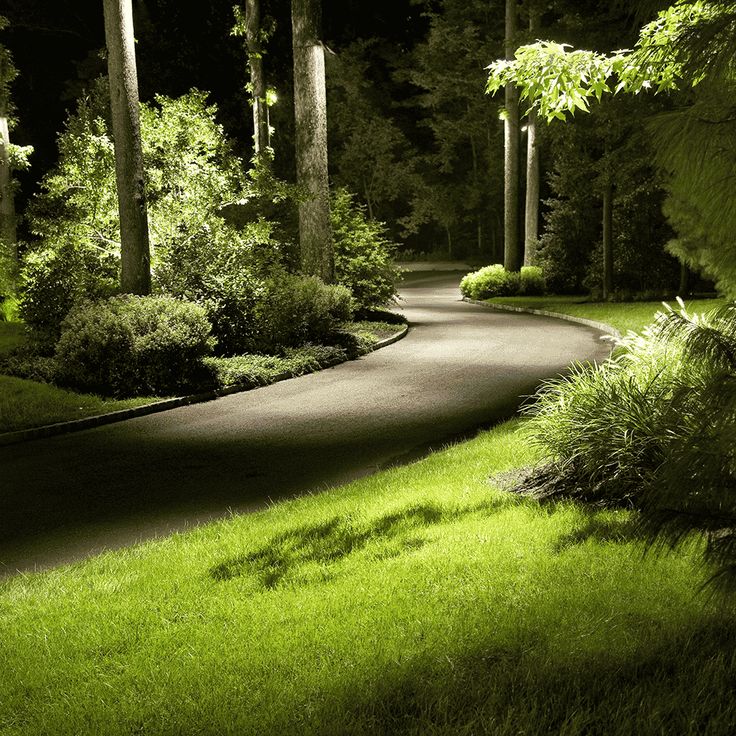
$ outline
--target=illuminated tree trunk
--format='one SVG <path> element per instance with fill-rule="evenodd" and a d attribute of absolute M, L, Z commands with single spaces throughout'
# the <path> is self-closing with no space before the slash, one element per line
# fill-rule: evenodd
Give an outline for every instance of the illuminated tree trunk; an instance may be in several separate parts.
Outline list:
<path fill-rule="evenodd" d="M 520 134 L 518 93 L 514 84 L 510 83 L 505 88 L 504 152 L 504 268 L 509 271 L 520 271 L 522 260 L 519 227 L 519 189 L 520 181 L 519 140 Z M 506 0 L 505 39 L 505 55 L 507 59 L 513 59 L 517 32 L 517 0 Z"/>
<path fill-rule="evenodd" d="M 327 147 L 326 95 L 324 49 L 319 39 L 321 9 L 319 0 L 292 0 L 292 14 L 297 181 L 303 198 L 299 205 L 299 227 L 302 268 L 305 273 L 319 276 L 327 283 L 333 281 L 334 261 L 330 215 Z"/>
<path fill-rule="evenodd" d="M 602 201 L 603 207 L 602 236 L 603 244 L 603 282 L 602 286 L 603 298 L 605 300 L 611 296 L 613 291 L 613 186 L 609 176 L 604 185 Z"/>
<path fill-rule="evenodd" d="M 0 239 L 3 243 L 3 248 L 8 250 L 13 259 L 17 261 L 17 246 L 16 217 L 9 151 L 9 129 L 6 105 L 0 99 Z"/>
<path fill-rule="evenodd" d="M 111 101 L 112 123 L 115 151 L 117 192 L 120 222 L 121 252 L 121 288 L 124 293 L 145 294 L 150 293 L 150 254 L 139 117 L 139 104 L 131 0 L 103 0 Z"/>
<path fill-rule="evenodd" d="M 533 109 L 528 113 L 527 124 L 527 155 L 526 178 L 524 253 L 524 265 L 528 266 L 535 265 L 538 236 L 539 206 L 540 174 L 540 165 L 537 135 L 537 112 Z M 529 12 L 529 29 L 534 43 L 539 32 L 540 20 L 539 8 L 535 5 L 531 5 Z"/>
<path fill-rule="evenodd" d="M 263 163 L 268 163 L 269 129 L 266 100 L 266 89 L 262 54 L 259 0 L 245 0 L 245 30 L 250 76 L 250 85 L 254 134 L 254 151 L 256 158 Z"/>

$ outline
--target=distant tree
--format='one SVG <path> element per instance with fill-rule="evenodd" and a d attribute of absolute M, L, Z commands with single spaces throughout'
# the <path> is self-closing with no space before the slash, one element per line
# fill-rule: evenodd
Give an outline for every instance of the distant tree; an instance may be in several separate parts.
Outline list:
<path fill-rule="evenodd" d="M 518 92 L 515 85 L 509 81 L 505 87 L 504 126 L 504 266 L 507 271 L 519 271 L 523 261 L 519 232 L 520 147 L 520 125 Z M 513 60 L 517 44 L 518 22 L 518 0 L 506 0 L 505 11 L 505 59 Z"/>
<path fill-rule="evenodd" d="M 296 127 L 296 159 L 297 183 L 301 191 L 299 207 L 299 233 L 302 268 L 306 274 L 319 276 L 327 283 L 332 282 L 334 275 L 334 259 L 330 213 L 327 143 L 326 93 L 324 48 L 320 38 L 321 12 L 321 0 L 291 0 L 292 15 L 295 119 Z"/>
<path fill-rule="evenodd" d="M 525 209 L 524 250 L 524 265 L 529 266 L 536 265 L 536 256 L 538 236 L 540 183 L 540 157 L 538 137 L 538 125 L 536 109 L 532 107 L 527 114 L 526 129 L 527 141 Z M 529 32 L 533 43 L 536 39 L 540 30 L 541 5 L 539 0 L 528 0 Z"/>
<path fill-rule="evenodd" d="M 588 111 L 590 100 L 600 100 L 604 94 L 622 91 L 637 94 L 649 88 L 656 92 L 680 90 L 685 107 L 652 123 L 657 159 L 664 172 L 672 195 L 666 205 L 668 214 L 682 236 L 671 243 L 673 252 L 717 279 L 724 292 L 736 296 L 736 259 L 727 245 L 736 226 L 730 183 L 736 176 L 736 158 L 732 155 L 735 129 L 732 100 L 736 62 L 736 2 L 732 0 L 702 0 L 678 3 L 663 11 L 641 30 L 634 52 L 617 51 L 607 55 L 583 50 L 569 52 L 564 44 L 542 42 L 517 49 L 515 61 L 501 60 L 492 65 L 488 84 L 491 91 L 510 83 L 518 84 L 522 97 L 536 103 L 545 119 L 565 119 L 576 110 Z M 604 227 L 610 243 L 610 206 L 604 208 Z M 610 204 L 612 191 L 604 189 L 604 201 Z"/>
<path fill-rule="evenodd" d="M 414 170 L 417 153 L 395 118 L 391 100 L 381 79 L 372 76 L 376 69 L 386 65 L 378 39 L 356 41 L 327 59 L 328 107 L 328 120 L 330 147 L 330 165 L 334 181 L 355 193 L 366 205 L 369 219 L 395 220 L 408 210 L 412 193 L 416 187 Z"/>
<path fill-rule="evenodd" d="M 497 54 L 503 43 L 502 9 L 486 0 L 444 0 L 427 6 L 426 15 L 430 24 L 428 36 L 410 53 L 398 59 L 397 79 L 418 90 L 412 98 L 404 89 L 402 107 L 409 107 L 416 120 L 413 126 L 415 147 L 420 153 L 410 160 L 414 177 L 411 214 L 401 220 L 410 232 L 420 232 L 425 243 L 431 236 L 444 243 L 458 256 L 473 254 L 489 261 L 502 258 L 502 236 L 503 182 L 498 173 L 502 166 L 502 133 L 498 118 L 498 104 L 478 94 L 489 55 Z"/>
<path fill-rule="evenodd" d="M 118 204 L 120 224 L 121 288 L 124 293 L 149 294 L 151 286 L 150 251 L 139 116 L 139 104 L 131 0 L 103 0 L 110 89 Z"/>
<path fill-rule="evenodd" d="M 261 17 L 260 0 L 244 0 L 244 7 L 235 6 L 236 23 L 233 34 L 245 36 L 245 41 L 250 80 L 248 86 L 252 111 L 253 127 L 254 156 L 260 164 L 268 166 L 271 159 L 270 128 L 268 111 L 269 99 L 269 92 L 266 85 L 263 60 L 264 52 L 264 42 L 268 34 L 262 23 Z"/>
<path fill-rule="evenodd" d="M 13 108 L 10 93 L 10 87 L 17 74 L 10 51 L 0 43 L 0 297 L 5 293 L 14 291 L 18 259 L 16 217 L 14 194 L 13 169 L 24 168 L 27 164 L 32 148 L 11 145 L 10 134 L 13 124 Z M 7 20 L 0 15 L 0 31 L 7 27 Z"/>

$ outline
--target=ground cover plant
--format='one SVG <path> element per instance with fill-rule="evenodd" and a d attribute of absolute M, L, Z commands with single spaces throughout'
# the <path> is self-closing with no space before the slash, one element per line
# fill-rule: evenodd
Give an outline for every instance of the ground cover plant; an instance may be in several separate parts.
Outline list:
<path fill-rule="evenodd" d="M 696 592 L 705 579 L 696 542 L 672 555 L 644 557 L 632 530 L 632 512 L 594 509 L 568 501 L 547 506 L 498 489 L 496 476 L 538 459 L 512 422 L 412 465 L 394 469 L 330 491 L 41 574 L 20 575 L 0 583 L 0 647 L 5 665 L 0 671 L 0 731 L 9 735 L 149 732 L 367 734 L 550 733 L 582 734 L 685 733 L 730 734 L 736 721 L 732 692 L 736 622 L 731 604 Z"/>
<path fill-rule="evenodd" d="M 541 446 L 551 462 L 536 471 L 533 482 L 546 497 L 561 494 L 604 505 L 625 506 L 642 510 L 641 524 L 652 543 L 677 545 L 692 536 L 706 534 L 705 557 L 716 564 L 715 582 L 731 588 L 736 587 L 736 518 L 733 451 L 736 408 L 735 376 L 736 312 L 732 302 L 704 314 L 692 315 L 681 302 L 679 311 L 666 309 L 640 334 L 630 333 L 619 342 L 615 357 L 600 366 L 580 365 L 567 376 L 546 382 L 526 411 L 532 415 L 528 428 L 532 440 Z"/>

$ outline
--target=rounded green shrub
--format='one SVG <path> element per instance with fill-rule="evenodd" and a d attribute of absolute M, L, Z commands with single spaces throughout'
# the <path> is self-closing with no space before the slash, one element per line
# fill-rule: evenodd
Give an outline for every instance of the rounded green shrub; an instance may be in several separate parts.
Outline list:
<path fill-rule="evenodd" d="M 520 285 L 518 294 L 524 296 L 535 296 L 542 295 L 546 292 L 545 279 L 541 268 L 534 266 L 523 266 L 520 272 Z"/>
<path fill-rule="evenodd" d="M 143 297 L 124 295 L 96 302 L 84 302 L 72 309 L 64 320 L 55 353 L 57 383 L 82 391 L 119 397 L 139 395 L 163 395 L 182 392 L 191 388 L 202 375 L 202 358 L 212 353 L 214 341 L 204 307 L 169 297 Z"/>
<path fill-rule="evenodd" d="M 259 350 L 266 352 L 276 352 L 285 348 L 298 346 L 307 343 L 321 343 L 328 339 L 340 324 L 351 319 L 354 311 L 354 302 L 348 289 L 339 285 L 326 285 L 318 277 L 291 274 L 284 272 L 280 276 L 268 278 L 263 296 L 256 309 Z"/>
<path fill-rule="evenodd" d="M 465 276 L 461 281 L 460 288 L 464 297 L 480 300 L 498 296 L 511 296 L 519 293 L 522 278 L 518 272 L 507 272 L 501 264 L 494 264 L 480 269 Z"/>

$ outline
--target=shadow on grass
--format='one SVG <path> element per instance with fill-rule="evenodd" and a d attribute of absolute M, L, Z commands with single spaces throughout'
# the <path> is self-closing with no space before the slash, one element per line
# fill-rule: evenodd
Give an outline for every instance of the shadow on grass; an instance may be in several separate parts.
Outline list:
<path fill-rule="evenodd" d="M 386 559 L 421 547 L 427 542 L 421 535 L 421 531 L 433 525 L 458 519 L 470 514 L 500 509 L 498 501 L 490 500 L 483 503 L 463 508 L 447 508 L 431 503 L 415 505 L 378 518 L 369 523 L 359 524 L 337 516 L 323 523 L 301 526 L 278 535 L 258 550 L 226 560 L 211 569 L 210 574 L 215 580 L 222 581 L 245 575 L 255 575 L 263 587 L 269 589 L 275 588 L 293 570 L 309 563 L 328 566 L 374 543 L 377 558 Z"/>
<path fill-rule="evenodd" d="M 614 515 L 599 511 L 585 510 L 586 517 L 581 524 L 568 533 L 561 536 L 555 543 L 554 552 L 560 553 L 574 546 L 583 544 L 589 540 L 593 540 L 600 543 L 623 543 L 634 540 L 641 540 L 642 536 L 637 519 L 628 514 Z"/>
<path fill-rule="evenodd" d="M 402 663 L 388 664 L 384 671 L 348 682 L 324 696 L 330 712 L 313 715 L 318 724 L 309 733 L 390 736 L 414 734 L 492 734 L 496 736 L 559 734 L 571 736 L 606 736 L 680 734 L 730 736 L 736 723 L 736 705 L 730 692 L 736 669 L 733 652 L 736 645 L 736 628 L 707 617 L 683 629 L 672 627 L 645 649 L 578 652 L 572 640 L 569 649 L 551 650 L 541 632 L 527 632 L 513 644 L 490 642 L 463 653 L 433 651 Z M 659 622 L 642 621 L 650 627 Z"/>

